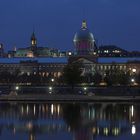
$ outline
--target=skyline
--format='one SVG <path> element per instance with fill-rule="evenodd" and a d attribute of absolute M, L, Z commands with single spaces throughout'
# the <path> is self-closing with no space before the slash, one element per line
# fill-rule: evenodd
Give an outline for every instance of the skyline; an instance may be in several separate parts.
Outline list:
<path fill-rule="evenodd" d="M 139 10 L 140 1 L 136 0 L 133 2 L 130 0 L 116 0 L 96 0 L 94 1 L 90 0 L 86 1 L 86 0 L 81 1 L 79 0 L 76 1 L 72 0 L 71 1 L 65 0 L 58 1 L 52 0 L 42 0 L 38 1 L 36 0 L 24 1 L 14 0 L 10 1 L 6 0 L 1 0 L 0 5 L 1 5 L 0 14 L 0 18 L 2 19 L 0 23 L 0 43 L 4 44 L 6 50 L 11 50 L 15 46 L 18 48 L 28 47 L 30 44 L 30 38 L 34 29 L 37 38 L 39 46 L 43 46 L 53 48 L 57 48 L 63 50 L 74 50 L 73 39 L 74 35 L 81 27 L 82 20 L 85 19 L 87 23 L 89 29 L 93 34 L 99 45 L 115 45 L 124 49 L 131 50 L 139 50 L 139 42 L 140 16 L 139 18 L 140 8 Z"/>

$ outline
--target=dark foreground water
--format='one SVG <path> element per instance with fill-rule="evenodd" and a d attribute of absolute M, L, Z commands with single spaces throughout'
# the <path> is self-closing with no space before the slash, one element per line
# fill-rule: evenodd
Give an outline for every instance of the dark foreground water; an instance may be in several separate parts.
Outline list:
<path fill-rule="evenodd" d="M 10 103 L 0 102 L 0 140 L 140 140 L 140 104 L 136 103 L 76 103 L 24 103 L 8 102 Z"/>

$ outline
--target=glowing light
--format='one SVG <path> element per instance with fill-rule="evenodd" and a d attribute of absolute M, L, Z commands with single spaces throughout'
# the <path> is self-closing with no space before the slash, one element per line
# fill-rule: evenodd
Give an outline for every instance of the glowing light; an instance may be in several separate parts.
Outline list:
<path fill-rule="evenodd" d="M 119 133 L 119 128 L 114 128 L 113 130 L 112 128 L 112 132 L 116 137 Z"/>
<path fill-rule="evenodd" d="M 51 113 L 53 116 L 54 110 L 54 105 L 52 103 L 51 108 Z"/>
<path fill-rule="evenodd" d="M 136 126 L 134 125 L 132 125 L 132 130 L 131 128 L 132 135 L 136 134 Z"/>
<path fill-rule="evenodd" d="M 34 104 L 34 116 L 36 113 L 36 106 Z"/>
<path fill-rule="evenodd" d="M 50 92 L 52 89 L 52 87 L 49 87 Z"/>
<path fill-rule="evenodd" d="M 95 134 L 97 130 L 96 129 L 94 126 L 92 129 L 92 133 Z"/>
<path fill-rule="evenodd" d="M 71 56 L 73 54 L 70 52 L 68 52 L 68 55 Z"/>
<path fill-rule="evenodd" d="M 131 82 L 135 82 L 135 79 L 133 78 L 132 77 Z"/>
<path fill-rule="evenodd" d="M 34 140 L 32 139 L 34 138 L 32 134 L 30 136 L 30 140 Z"/>
<path fill-rule="evenodd" d="M 29 112 L 29 107 L 28 104 L 26 109 L 27 115 Z"/>
<path fill-rule="evenodd" d="M 104 130 L 103 130 L 105 135 L 107 136 L 109 132 L 108 128 L 104 128 Z"/>
<path fill-rule="evenodd" d="M 136 73 L 136 69 L 134 67 L 132 70 L 133 73 Z"/>
<path fill-rule="evenodd" d="M 32 43 L 32 46 L 36 45 L 36 40 L 32 40 L 31 45 Z"/>
<path fill-rule="evenodd" d="M 120 53 L 122 51 L 118 50 L 114 50 L 113 53 Z"/>
<path fill-rule="evenodd" d="M 15 89 L 18 90 L 19 90 L 19 86 L 16 86 Z"/>
<path fill-rule="evenodd" d="M 131 110 L 131 114 L 133 118 L 134 115 L 134 106 L 132 105 Z"/>
<path fill-rule="evenodd" d="M 60 105 L 58 105 L 57 107 L 58 117 L 60 113 Z"/>
<path fill-rule="evenodd" d="M 34 55 L 32 51 L 28 51 L 30 52 L 27 52 L 27 57 L 32 57 L 30 58 L 34 57 Z"/>
<path fill-rule="evenodd" d="M 104 53 L 109 53 L 109 51 L 108 50 L 104 50 Z"/>
<path fill-rule="evenodd" d="M 85 92 L 87 89 L 85 86 L 84 88 Z"/>
<path fill-rule="evenodd" d="M 51 81 L 54 82 L 54 79 L 52 77 Z"/>

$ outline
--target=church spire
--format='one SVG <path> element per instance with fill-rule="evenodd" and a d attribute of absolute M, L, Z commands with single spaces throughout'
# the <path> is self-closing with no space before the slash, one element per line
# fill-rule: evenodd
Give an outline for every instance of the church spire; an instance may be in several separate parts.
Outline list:
<path fill-rule="evenodd" d="M 37 40 L 35 36 L 35 33 L 33 31 L 31 38 L 31 46 L 35 47 L 36 45 L 37 47 Z"/>

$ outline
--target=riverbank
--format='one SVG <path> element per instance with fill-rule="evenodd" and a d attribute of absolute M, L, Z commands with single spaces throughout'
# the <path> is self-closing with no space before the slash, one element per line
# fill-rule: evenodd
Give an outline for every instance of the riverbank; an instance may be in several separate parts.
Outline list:
<path fill-rule="evenodd" d="M 82 102 L 139 102 L 140 100 L 140 96 L 100 96 L 92 95 L 94 96 L 82 95 L 46 95 L 42 94 L 38 95 L 32 94 L 28 94 L 30 95 L 8 95 L 0 96 L 0 101 L 25 101 L 23 102 L 30 101 L 54 101 L 67 102 L 71 101 L 69 102 L 77 102 L 75 101 Z"/>
<path fill-rule="evenodd" d="M 4 86 L 0 86 L 0 95 L 10 95 L 8 94 L 12 91 L 16 91 L 19 95 L 25 94 L 23 95 L 34 94 L 39 94 L 40 96 L 40 93 L 47 94 L 53 93 L 54 94 L 65 95 L 70 94 L 80 95 L 89 94 L 91 93 L 98 96 L 107 96 L 105 95 L 112 96 L 140 96 L 140 86 L 97 86 L 99 87 L 91 86 L 77 86 L 72 89 L 71 87 L 67 86 L 54 86 L 56 85 L 51 86 L 47 85 L 41 86 L 29 85 L 31 86 L 15 85 L 6 85 Z"/>
<path fill-rule="evenodd" d="M 8 86 L 0 86 L 0 90 L 1 92 L 0 97 L 0 101 L 60 101 L 65 102 L 69 101 L 71 102 L 75 101 L 86 102 L 127 102 L 140 101 L 140 87 L 138 86 L 119 86 L 105 87 L 107 86 L 102 87 L 82 86 L 76 86 L 72 91 L 71 87 L 65 86 L 20 86 L 14 85 L 10 86 L 6 85 Z"/>

